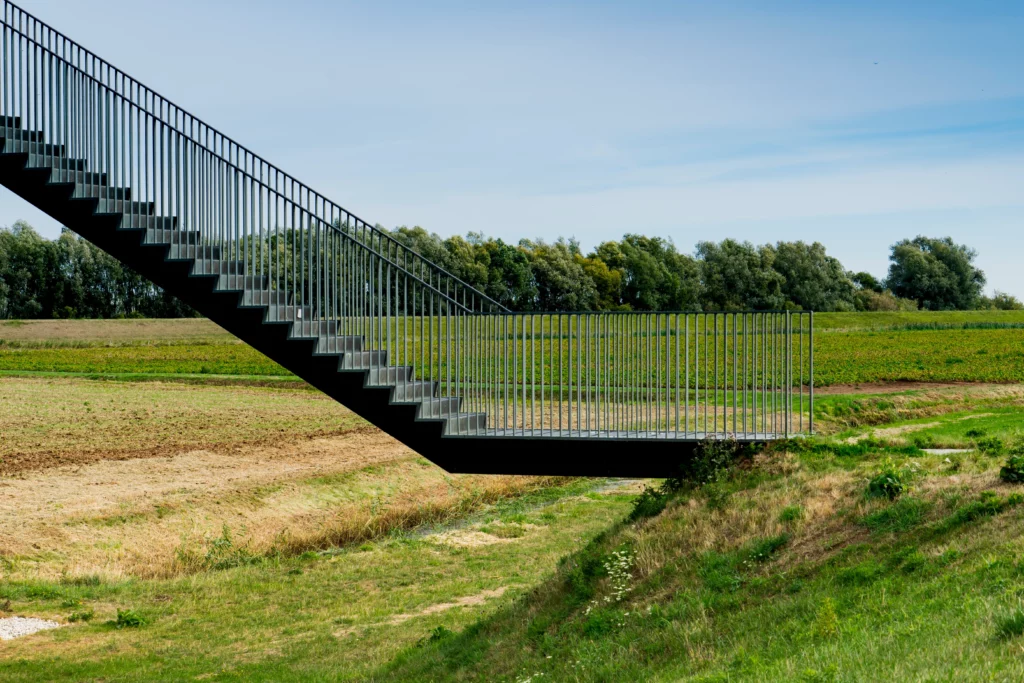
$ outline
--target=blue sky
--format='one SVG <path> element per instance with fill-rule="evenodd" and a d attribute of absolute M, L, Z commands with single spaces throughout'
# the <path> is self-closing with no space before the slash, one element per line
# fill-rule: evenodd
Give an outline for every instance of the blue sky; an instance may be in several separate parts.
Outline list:
<path fill-rule="evenodd" d="M 125 0 L 22 0 L 22 6 L 361 216 L 384 225 L 417 224 L 446 236 L 475 230 L 504 238 L 575 236 L 587 248 L 630 231 L 670 238 L 685 252 L 701 239 L 820 240 L 849 268 L 885 274 L 890 244 L 903 237 L 949 235 L 976 248 L 990 288 L 1024 294 L 1024 43 L 1024 2 L 626 2 L 412 2 Z M 52 236 L 59 228 L 4 191 L 0 199 L 0 224 L 24 217 Z"/>

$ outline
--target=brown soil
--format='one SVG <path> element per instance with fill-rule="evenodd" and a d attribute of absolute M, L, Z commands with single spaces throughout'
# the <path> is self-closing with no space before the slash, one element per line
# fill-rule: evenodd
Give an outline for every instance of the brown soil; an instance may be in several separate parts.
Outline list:
<path fill-rule="evenodd" d="M 477 606 L 485 604 L 487 600 L 501 597 L 508 588 L 503 586 L 493 590 L 486 590 L 474 595 L 460 598 L 452 602 L 440 603 L 431 605 L 416 613 L 402 614 L 395 615 L 388 621 L 392 624 L 398 624 L 413 618 L 435 614 L 455 608 Z"/>
<path fill-rule="evenodd" d="M 196 318 L 192 319 L 141 319 L 119 320 L 32 320 L 0 323 L 0 339 L 19 342 L 38 342 L 52 344 L 72 341 L 77 343 L 90 342 L 113 344 L 128 342 L 177 341 L 202 339 L 228 342 L 236 339 L 232 335 L 208 319 Z"/>
<path fill-rule="evenodd" d="M 969 387 L 974 388 L 993 387 L 1004 386 L 999 384 L 985 383 L 970 383 L 966 382 L 952 383 L 935 383 L 906 381 L 904 382 L 870 383 L 850 384 L 840 384 L 815 388 L 815 395 L 871 394 L 878 394 L 897 393 L 910 391 L 961 388 Z"/>

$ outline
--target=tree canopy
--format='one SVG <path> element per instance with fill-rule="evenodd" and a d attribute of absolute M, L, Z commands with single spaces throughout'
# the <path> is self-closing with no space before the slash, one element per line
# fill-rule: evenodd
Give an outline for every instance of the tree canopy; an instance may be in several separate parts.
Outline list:
<path fill-rule="evenodd" d="M 732 240 L 699 242 L 693 255 L 680 252 L 670 240 L 630 232 L 617 241 L 605 241 L 586 254 L 576 240 L 522 240 L 515 245 L 475 232 L 445 239 L 418 226 L 384 230 L 396 239 L 513 311 L 656 310 L 813 310 L 817 311 L 1012 308 L 1022 306 L 1016 298 L 999 292 L 989 299 L 981 295 L 985 275 L 974 266 L 976 252 L 947 238 L 918 237 L 893 244 L 888 278 L 881 280 L 866 272 L 850 273 L 821 243 L 787 242 L 760 245 Z M 195 315 L 194 311 L 86 241 L 65 230 L 57 240 L 45 240 L 28 225 L 20 221 L 10 228 L 0 228 L 0 318 L 109 317 L 123 316 L 174 317 Z"/>
<path fill-rule="evenodd" d="M 903 240 L 892 246 L 887 286 L 896 296 L 917 301 L 920 307 L 927 310 L 962 310 L 975 308 L 979 304 L 986 279 L 984 273 L 973 265 L 977 255 L 970 247 L 955 244 L 950 237 L 938 239 L 919 236 L 913 239 Z"/>

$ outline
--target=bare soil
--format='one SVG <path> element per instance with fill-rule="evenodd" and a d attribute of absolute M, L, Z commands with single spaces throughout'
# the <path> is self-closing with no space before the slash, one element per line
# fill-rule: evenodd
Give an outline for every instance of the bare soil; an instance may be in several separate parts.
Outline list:
<path fill-rule="evenodd" d="M 951 383 L 937 383 L 906 381 L 899 382 L 840 384 L 821 387 L 815 387 L 815 395 L 874 394 L 898 393 L 911 391 L 940 389 L 998 387 L 1006 385 L 987 383 L 971 383 L 967 382 Z"/>
<path fill-rule="evenodd" d="M 33 320 L 0 322 L 0 340 L 19 342 L 38 342 L 59 344 L 62 340 L 78 342 L 91 342 L 111 344 L 134 342 L 205 340 L 228 342 L 236 338 L 211 321 L 203 318 L 189 319 L 137 319 L 115 320 Z"/>

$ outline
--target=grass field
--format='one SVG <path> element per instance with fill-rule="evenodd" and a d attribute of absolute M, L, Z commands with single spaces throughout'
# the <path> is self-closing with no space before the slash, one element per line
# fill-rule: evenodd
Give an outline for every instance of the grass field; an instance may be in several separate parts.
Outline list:
<path fill-rule="evenodd" d="M 818 370 L 835 380 L 817 399 L 818 438 L 778 445 L 713 478 L 660 499 L 665 511 L 630 520 L 641 490 L 658 482 L 448 475 L 204 321 L 62 321 L 0 325 L 0 608 L 0 614 L 54 618 L 65 627 L 0 644 L 0 681 L 100 680 L 605 682 L 718 681 L 1022 680 L 1024 636 L 1024 486 L 1002 482 L 997 474 L 1015 449 L 1024 449 L 1021 316 L 984 313 L 818 316 Z M 893 499 L 867 495 L 868 480 L 890 471 L 907 487 Z"/>
<path fill-rule="evenodd" d="M 990 311 L 982 312 L 839 314 L 816 315 L 815 380 L 818 386 L 915 381 L 920 382 L 1024 382 L 1024 315 L 1017 311 Z M 34 321 L 0 324 L 0 374 L 53 374 L 132 379 L 151 377 L 197 382 L 256 381 L 265 383 L 295 380 L 288 371 L 204 320 L 173 321 L 111 321 L 106 338 L 98 332 L 98 321 Z"/>

